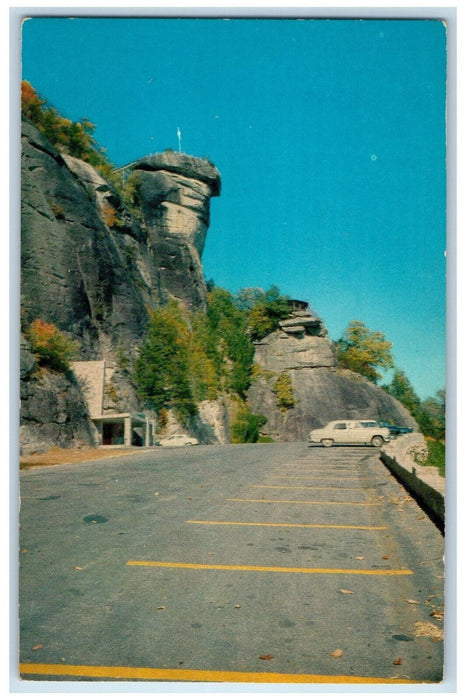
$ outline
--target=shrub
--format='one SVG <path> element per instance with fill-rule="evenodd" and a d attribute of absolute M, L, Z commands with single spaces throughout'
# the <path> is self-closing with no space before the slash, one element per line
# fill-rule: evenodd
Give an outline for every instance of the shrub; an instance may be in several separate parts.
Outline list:
<path fill-rule="evenodd" d="M 118 218 L 116 209 L 107 203 L 103 203 L 101 208 L 101 212 L 102 218 L 106 226 L 109 228 L 117 227 L 118 228 L 122 226 L 123 222 Z"/>
<path fill-rule="evenodd" d="M 418 459 L 415 461 L 424 466 L 434 466 L 438 468 L 440 476 L 445 477 L 445 465 L 446 461 L 445 456 L 445 443 L 442 441 L 427 438 L 426 443 L 427 441 L 428 453 L 426 459 L 422 461 Z"/>
<path fill-rule="evenodd" d="M 236 421 L 232 426 L 231 433 L 233 443 L 256 443 L 259 439 L 259 430 L 267 422 L 267 418 L 263 415 L 251 413 L 248 408 L 243 408 L 238 414 Z"/>
<path fill-rule="evenodd" d="M 78 346 L 76 342 L 70 339 L 53 324 L 47 323 L 40 319 L 36 319 L 30 324 L 27 335 L 31 345 L 31 349 L 34 354 L 39 365 L 58 372 L 64 372 L 68 370 L 71 362 L 77 351 Z"/>
<path fill-rule="evenodd" d="M 249 317 L 249 332 L 252 340 L 259 341 L 267 335 L 277 329 L 281 320 L 289 316 L 290 310 L 288 303 L 288 298 L 280 294 L 278 287 L 272 286 L 266 293 L 258 294 L 257 290 L 253 290 L 250 296 L 252 306 Z M 241 304 L 245 303 L 244 296 L 238 295 L 241 299 Z"/>
<path fill-rule="evenodd" d="M 278 377 L 274 385 L 274 389 L 273 390 L 277 398 L 277 405 L 284 411 L 294 407 L 295 403 L 294 399 L 293 386 L 291 378 L 289 374 L 283 372 Z"/>

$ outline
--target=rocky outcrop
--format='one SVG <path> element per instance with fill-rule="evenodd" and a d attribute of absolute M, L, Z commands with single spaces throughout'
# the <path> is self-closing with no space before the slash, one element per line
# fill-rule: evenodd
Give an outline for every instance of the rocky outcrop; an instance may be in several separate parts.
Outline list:
<path fill-rule="evenodd" d="M 167 303 L 170 297 L 180 299 L 189 309 L 205 309 L 206 289 L 200 260 L 209 223 L 209 199 L 220 192 L 220 174 L 208 161 L 179 154 L 159 154 L 133 163 L 128 170 L 134 172 L 137 206 L 130 210 L 112 186 L 89 164 L 70 156 L 59 154 L 32 124 L 24 119 L 22 137 L 22 201 L 21 224 L 22 312 L 26 322 L 38 318 L 53 323 L 80 340 L 83 359 L 92 359 L 110 354 L 120 345 L 127 351 L 141 338 L 148 318 L 147 310 Z"/>
<path fill-rule="evenodd" d="M 220 176 L 218 170 L 206 160 L 172 152 L 166 152 L 144 158 L 131 165 L 132 175 L 150 244 L 157 253 L 158 270 L 163 288 L 172 296 L 183 303 L 189 309 L 206 310 L 206 290 L 201 260 L 210 219 L 210 198 L 220 194 Z"/>
<path fill-rule="evenodd" d="M 21 311 L 23 328 L 36 319 L 52 323 L 79 342 L 79 360 L 104 360 L 116 368 L 105 400 L 109 410 L 138 411 L 140 407 L 127 370 L 136 355 L 147 324 L 150 310 L 166 304 L 174 296 L 191 309 L 206 309 L 206 291 L 200 259 L 209 222 L 209 197 L 220 194 L 219 172 L 207 161 L 178 154 L 164 154 L 143 159 L 129 167 L 135 174 L 136 201 L 133 206 L 126 204 L 113 186 L 89 164 L 71 156 L 58 153 L 36 127 L 24 118 L 22 126 L 21 183 Z M 56 415 L 47 396 L 52 396 L 55 380 L 57 395 L 64 397 L 69 389 L 70 398 L 77 387 L 62 385 L 58 377 L 42 378 L 40 383 L 28 373 L 34 358 L 24 350 L 22 357 L 24 371 L 22 393 L 22 423 L 29 426 L 21 435 L 29 443 L 29 434 L 40 433 L 61 446 L 78 439 L 71 428 L 73 422 L 80 437 L 85 438 L 86 430 L 80 427 L 79 411 L 63 400 Z M 39 422 L 34 407 L 40 397 L 45 409 Z"/>
<path fill-rule="evenodd" d="M 72 373 L 65 375 L 46 372 L 38 372 L 34 357 L 30 351 L 26 340 L 22 337 L 20 352 L 20 374 L 21 378 L 20 391 L 21 404 L 20 413 L 20 449 L 22 456 L 35 452 L 42 452 L 54 446 L 63 447 L 73 447 L 97 444 L 97 433 L 88 415 L 88 410 L 82 393 Z"/>
<path fill-rule="evenodd" d="M 161 302 L 156 283 L 149 288 L 135 262 L 140 252 L 141 232 L 122 217 L 124 213 L 109 185 L 88 165 L 57 153 L 37 129 L 26 121 L 23 125 L 22 160 L 21 263 L 22 275 L 21 283 L 23 320 L 26 324 L 37 318 L 53 323 L 61 330 L 67 331 L 80 341 L 83 358 L 97 357 L 122 343 L 127 347 L 141 337 L 147 318 L 146 304 Z"/>
<path fill-rule="evenodd" d="M 293 323 L 282 322 L 279 329 L 257 344 L 254 361 L 260 368 L 247 396 L 252 412 L 264 415 L 268 420 L 261 432 L 277 441 L 306 440 L 311 429 L 326 425 L 329 421 L 341 418 L 353 418 L 384 419 L 400 425 L 417 427 L 415 421 L 401 404 L 383 390 L 356 373 L 338 368 L 333 343 L 326 338 L 326 329 L 314 314 L 314 325 L 297 324 L 298 315 L 294 314 L 289 319 Z M 294 406 L 281 407 L 276 386 L 278 375 L 287 374 L 291 381 Z"/>

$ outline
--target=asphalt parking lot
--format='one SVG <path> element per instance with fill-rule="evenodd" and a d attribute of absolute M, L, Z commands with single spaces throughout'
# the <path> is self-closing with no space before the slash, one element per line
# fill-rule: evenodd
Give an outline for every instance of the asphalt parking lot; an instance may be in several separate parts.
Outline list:
<path fill-rule="evenodd" d="M 25 681 L 50 680 L 153 681 L 255 683 L 439 683 L 443 672 L 443 536 L 382 465 L 374 448 L 310 448 L 302 442 L 264 445 L 236 445 L 147 450 L 93 462 L 32 470 L 21 474 L 20 553 L 20 675 Z"/>

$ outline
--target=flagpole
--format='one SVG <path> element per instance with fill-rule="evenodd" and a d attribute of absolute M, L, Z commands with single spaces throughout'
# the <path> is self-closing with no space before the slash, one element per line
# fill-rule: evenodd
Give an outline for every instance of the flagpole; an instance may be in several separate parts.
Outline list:
<path fill-rule="evenodd" d="M 181 132 L 179 127 L 177 127 L 177 134 L 179 146 L 179 151 L 181 154 Z"/>

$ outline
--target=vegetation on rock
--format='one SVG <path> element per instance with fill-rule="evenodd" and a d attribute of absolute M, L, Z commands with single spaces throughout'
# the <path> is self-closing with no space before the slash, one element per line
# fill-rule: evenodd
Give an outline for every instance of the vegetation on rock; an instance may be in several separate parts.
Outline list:
<path fill-rule="evenodd" d="M 36 126 L 59 152 L 68 154 L 91 164 L 112 184 L 119 190 L 123 190 L 122 180 L 105 154 L 105 149 L 99 146 L 93 137 L 95 126 L 88 118 L 82 118 L 80 122 L 75 122 L 62 116 L 55 108 L 48 105 L 46 100 L 40 97 L 29 81 L 21 81 L 21 110 L 24 116 Z"/>
<path fill-rule="evenodd" d="M 34 355 L 39 366 L 45 368 L 61 373 L 66 372 L 70 367 L 70 363 L 76 354 L 78 347 L 77 342 L 69 338 L 54 325 L 50 323 L 47 323 L 40 319 L 36 319 L 30 325 L 26 332 L 26 336 L 30 342 L 31 350 Z"/>
<path fill-rule="evenodd" d="M 292 381 L 290 375 L 283 371 L 277 378 L 274 384 L 274 392 L 277 398 L 277 406 L 284 411 L 294 407 L 295 403 Z"/>
<path fill-rule="evenodd" d="M 290 311 L 287 297 L 281 295 L 277 286 L 273 286 L 266 292 L 259 292 L 252 304 L 250 308 L 249 323 L 249 330 L 250 336 L 254 341 L 258 341 L 277 329 L 280 321 L 289 316 Z"/>

